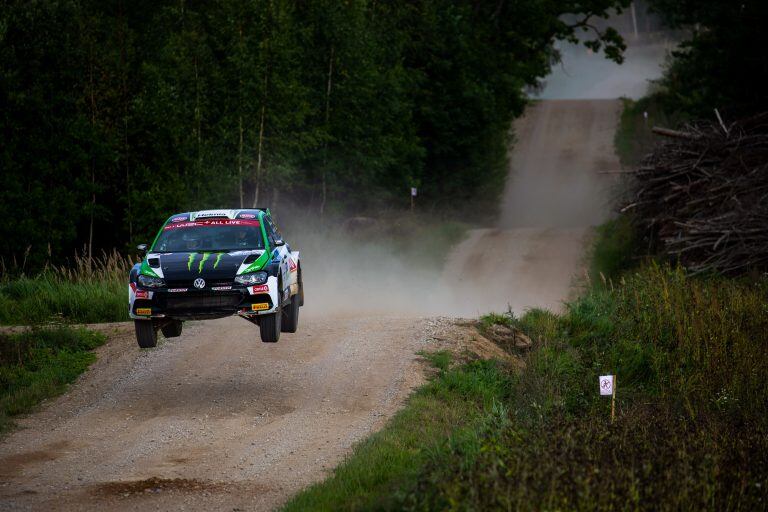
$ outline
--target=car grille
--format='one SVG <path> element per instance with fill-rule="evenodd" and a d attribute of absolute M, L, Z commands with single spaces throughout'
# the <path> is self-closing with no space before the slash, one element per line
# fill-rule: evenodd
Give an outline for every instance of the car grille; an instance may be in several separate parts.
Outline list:
<path fill-rule="evenodd" d="M 236 308 L 242 298 L 240 292 L 220 293 L 211 293 L 201 292 L 193 294 L 187 294 L 176 296 L 169 294 L 165 300 L 165 309 L 169 311 L 223 309 Z"/>
<path fill-rule="evenodd" d="M 183 280 L 166 280 L 167 287 L 173 289 L 186 288 L 190 290 L 196 290 L 194 287 L 194 279 L 185 279 Z M 208 288 L 212 287 L 229 286 L 233 286 L 233 280 L 217 280 L 215 281 L 206 279 L 206 287 Z"/>

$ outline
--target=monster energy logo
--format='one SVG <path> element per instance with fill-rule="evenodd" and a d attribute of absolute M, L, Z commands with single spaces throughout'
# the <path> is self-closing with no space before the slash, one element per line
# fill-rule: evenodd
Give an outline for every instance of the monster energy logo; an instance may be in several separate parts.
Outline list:
<path fill-rule="evenodd" d="M 211 253 L 202 253 L 202 257 L 198 263 L 198 273 L 202 273 L 203 267 L 206 261 L 211 257 Z M 190 253 L 188 259 L 187 266 L 189 271 L 191 272 L 192 266 L 196 257 L 199 253 Z M 218 253 L 214 262 L 213 268 L 216 269 L 218 266 L 222 257 L 223 257 L 223 253 Z"/>

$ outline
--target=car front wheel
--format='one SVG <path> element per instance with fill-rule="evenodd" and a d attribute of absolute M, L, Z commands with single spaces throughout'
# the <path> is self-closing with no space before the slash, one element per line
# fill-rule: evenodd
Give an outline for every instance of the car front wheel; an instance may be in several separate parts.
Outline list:
<path fill-rule="evenodd" d="M 282 312 L 279 308 L 276 312 L 271 314 L 263 315 L 259 318 L 259 324 L 261 341 L 265 343 L 275 343 L 279 340 L 280 336 L 282 320 Z"/>
<path fill-rule="evenodd" d="M 136 338 L 140 348 L 149 348 L 156 347 L 157 343 L 157 329 L 152 320 L 134 320 Z"/>

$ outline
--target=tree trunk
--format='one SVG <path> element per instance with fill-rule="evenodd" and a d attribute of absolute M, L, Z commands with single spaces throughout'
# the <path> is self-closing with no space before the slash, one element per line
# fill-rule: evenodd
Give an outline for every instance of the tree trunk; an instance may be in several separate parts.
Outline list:
<path fill-rule="evenodd" d="M 257 209 L 259 201 L 260 184 L 262 161 L 263 142 L 266 105 L 262 103 L 260 122 L 258 145 L 257 159 L 255 177 L 255 182 L 254 197 L 252 207 Z"/>
<path fill-rule="evenodd" d="M 197 56 L 194 59 L 195 89 L 195 112 L 194 110 L 196 128 L 197 148 L 197 165 L 198 177 L 202 169 L 202 146 L 201 123 L 202 118 L 200 102 L 200 96 L 199 73 Z"/>
<path fill-rule="evenodd" d="M 333 61 L 334 57 L 334 46 L 332 45 L 330 50 L 325 103 L 325 117 L 326 137 L 327 137 L 330 129 L 329 125 L 330 113 L 330 98 L 332 90 Z M 324 215 L 325 208 L 327 197 L 327 161 L 328 143 L 327 138 L 324 144 L 324 151 L 322 177 L 322 192 L 319 212 L 321 217 Z"/>
<path fill-rule="evenodd" d="M 122 0 L 118 4 L 118 36 L 120 47 L 120 68 L 122 101 L 123 113 L 123 158 L 125 173 L 127 208 L 126 214 L 129 234 L 129 243 L 133 243 L 132 207 L 131 190 L 131 178 L 129 156 L 130 151 L 128 134 L 129 104 L 129 100 L 127 82 L 127 46 L 125 33 L 127 25 L 124 14 L 124 5 Z"/>
<path fill-rule="evenodd" d="M 260 185 L 263 157 L 263 148 L 265 124 L 265 119 L 268 96 L 269 74 L 270 70 L 269 65 L 269 39 L 266 39 L 267 55 L 265 59 L 264 87 L 263 92 L 263 97 L 260 115 L 260 122 L 256 165 L 254 198 L 252 207 L 257 209 L 259 201 Z"/>
<path fill-rule="evenodd" d="M 239 204 L 240 208 L 244 208 L 243 187 L 243 118 L 241 114 L 239 117 L 239 136 L 238 159 L 238 175 L 239 197 Z"/>
<path fill-rule="evenodd" d="M 90 273 L 92 266 L 93 240 L 94 214 L 96 201 L 95 186 L 95 158 L 93 152 L 93 141 L 91 141 L 90 169 L 91 179 L 91 205 L 89 215 L 88 258 L 87 257 L 88 272 Z M 91 116 L 91 128 L 93 133 L 96 122 L 96 103 L 94 87 L 95 87 L 94 76 L 94 63 L 93 44 L 92 40 L 90 45 L 89 66 L 89 91 Z"/>

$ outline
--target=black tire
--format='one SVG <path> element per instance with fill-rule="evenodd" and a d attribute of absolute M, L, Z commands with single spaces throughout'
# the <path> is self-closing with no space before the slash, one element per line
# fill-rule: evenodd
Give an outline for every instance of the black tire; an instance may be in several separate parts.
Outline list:
<path fill-rule="evenodd" d="M 179 337 L 182 333 L 182 329 L 183 325 L 182 321 L 178 320 L 172 320 L 172 321 L 164 325 L 161 329 L 163 336 L 167 338 Z"/>
<path fill-rule="evenodd" d="M 151 320 L 135 320 L 134 323 L 137 342 L 140 348 L 152 348 L 157 346 L 157 328 Z"/>
<path fill-rule="evenodd" d="M 304 306 L 304 297 L 303 280 L 301 267 L 299 264 L 298 273 L 298 280 L 299 290 L 296 296 L 298 299 L 298 303 L 299 307 Z"/>
<path fill-rule="evenodd" d="M 282 320 L 282 313 L 280 309 L 276 312 L 271 314 L 263 315 L 259 318 L 260 337 L 262 342 L 267 343 L 277 343 L 280 337 Z"/>
<path fill-rule="evenodd" d="M 297 294 L 292 297 L 291 303 L 288 306 L 283 308 L 283 315 L 281 328 L 282 332 L 294 333 L 297 331 L 299 316 L 299 295 Z"/>

